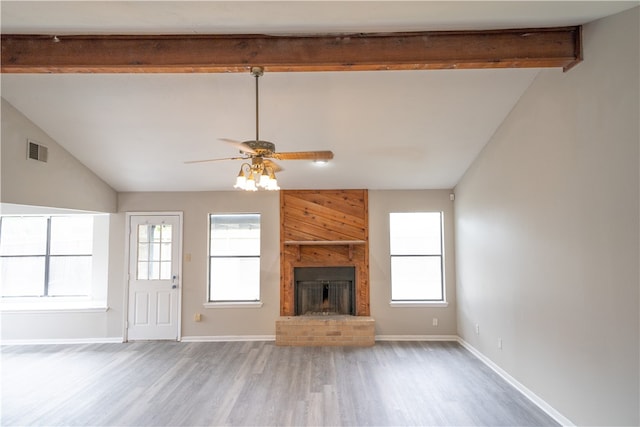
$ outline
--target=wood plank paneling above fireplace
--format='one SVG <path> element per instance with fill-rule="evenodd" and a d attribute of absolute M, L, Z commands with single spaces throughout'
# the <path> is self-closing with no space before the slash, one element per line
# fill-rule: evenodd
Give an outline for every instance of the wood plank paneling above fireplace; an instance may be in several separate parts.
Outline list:
<path fill-rule="evenodd" d="M 368 190 L 283 190 L 280 194 L 280 231 L 281 274 L 280 287 L 280 312 L 282 316 L 294 316 L 294 267 L 325 266 L 354 266 L 356 271 L 355 283 L 356 289 L 356 316 L 369 316 L 370 311 L 369 292 L 368 204 Z"/>

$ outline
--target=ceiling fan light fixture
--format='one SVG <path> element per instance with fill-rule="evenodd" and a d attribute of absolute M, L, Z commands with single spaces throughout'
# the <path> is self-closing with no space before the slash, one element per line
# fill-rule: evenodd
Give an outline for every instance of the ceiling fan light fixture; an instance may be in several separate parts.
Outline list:
<path fill-rule="evenodd" d="M 270 180 L 269 174 L 266 168 L 264 168 L 257 183 L 258 187 L 266 189 L 269 184 L 269 180 Z"/>
<path fill-rule="evenodd" d="M 257 187 L 270 191 L 279 190 L 280 188 L 277 183 L 277 180 L 275 176 L 275 172 L 269 167 L 264 167 L 259 175 L 259 180 L 257 183 Z M 258 174 L 257 170 L 255 174 Z"/>
<path fill-rule="evenodd" d="M 261 163 L 252 165 L 248 163 L 243 163 L 238 174 L 234 188 L 246 191 L 256 191 L 259 189 L 270 190 L 268 191 L 280 190 L 276 179 L 274 170 L 271 167 L 265 166 Z"/>
<path fill-rule="evenodd" d="M 266 190 L 275 191 L 280 190 L 280 188 L 277 183 L 277 180 L 275 176 L 275 172 L 271 171 L 268 177 L 265 187 Z"/>
<path fill-rule="evenodd" d="M 243 188 L 247 191 L 257 191 L 256 181 L 255 180 L 254 175 L 252 171 L 250 171 L 249 175 L 246 181 L 245 188 Z"/>
<path fill-rule="evenodd" d="M 234 188 L 241 189 L 245 189 L 246 184 L 247 180 L 243 169 L 244 164 L 240 167 L 240 171 L 236 179 L 236 184 L 235 182 Z"/>

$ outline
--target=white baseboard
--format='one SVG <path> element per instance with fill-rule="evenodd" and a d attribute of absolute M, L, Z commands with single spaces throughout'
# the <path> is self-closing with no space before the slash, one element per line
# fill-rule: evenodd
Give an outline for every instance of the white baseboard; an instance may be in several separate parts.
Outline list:
<path fill-rule="evenodd" d="M 376 335 L 375 338 L 376 341 L 458 341 L 458 335 Z"/>
<path fill-rule="evenodd" d="M 237 341 L 275 341 L 275 335 L 235 335 L 231 336 L 183 336 L 181 339 L 182 342 L 214 342 Z"/>
<path fill-rule="evenodd" d="M 183 336 L 181 339 L 182 342 L 214 342 L 237 341 L 275 341 L 275 335 L 239 335 L 235 336 Z M 375 336 L 375 341 L 454 341 L 458 342 L 458 337 L 455 335 L 379 335 Z"/>
<path fill-rule="evenodd" d="M 575 426 L 575 424 L 561 414 L 545 401 L 501 368 L 491 360 L 463 339 L 458 336 L 458 342 L 476 357 L 491 369 L 499 375 L 506 381 L 520 392 L 542 410 L 555 420 L 555 421 L 564 426 Z"/>
<path fill-rule="evenodd" d="M 71 344 L 92 344 L 115 343 L 122 343 L 124 342 L 122 337 L 109 337 L 107 338 L 90 338 L 68 339 L 40 339 L 18 340 L 1 340 L 0 343 L 2 345 L 48 345 Z"/>

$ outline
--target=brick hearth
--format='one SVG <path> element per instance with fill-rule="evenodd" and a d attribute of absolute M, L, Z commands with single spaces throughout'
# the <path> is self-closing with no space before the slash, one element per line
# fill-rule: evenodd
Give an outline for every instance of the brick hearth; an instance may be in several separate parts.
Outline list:
<path fill-rule="evenodd" d="M 366 316 L 323 316 L 284 316 L 276 320 L 276 345 L 285 346 L 373 346 L 375 342 L 375 322 L 373 318 Z"/>

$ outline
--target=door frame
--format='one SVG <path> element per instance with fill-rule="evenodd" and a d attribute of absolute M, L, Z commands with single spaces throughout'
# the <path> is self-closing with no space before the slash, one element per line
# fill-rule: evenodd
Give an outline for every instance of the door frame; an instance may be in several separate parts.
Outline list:
<path fill-rule="evenodd" d="M 133 211 L 125 213 L 125 222 L 124 278 L 124 285 L 123 326 L 123 342 L 128 342 L 128 325 L 129 303 L 130 273 L 130 252 L 131 224 L 131 217 L 138 216 L 177 216 L 179 223 L 178 256 L 177 261 L 178 281 L 177 304 L 177 337 L 176 341 L 180 342 L 182 338 L 181 332 L 182 296 L 182 282 L 183 234 L 183 211 Z"/>

